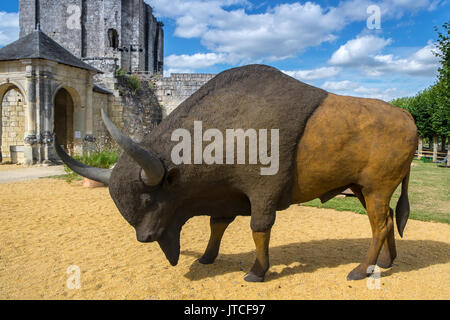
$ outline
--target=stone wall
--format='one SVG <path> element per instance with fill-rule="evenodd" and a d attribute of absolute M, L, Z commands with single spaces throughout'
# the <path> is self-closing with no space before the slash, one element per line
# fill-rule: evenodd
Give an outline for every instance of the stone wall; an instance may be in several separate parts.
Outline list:
<path fill-rule="evenodd" d="M 154 90 L 147 80 L 134 76 L 135 79 L 139 79 L 139 89 L 132 88 L 128 82 L 129 77 L 122 77 L 118 79 L 118 91 L 121 95 L 115 101 L 113 105 L 111 114 L 115 123 L 129 136 L 136 141 L 141 141 L 145 135 L 149 133 L 154 127 L 160 123 L 163 117 L 163 112 Z"/>
<path fill-rule="evenodd" d="M 76 56 L 104 72 L 104 75 L 97 76 L 95 80 L 104 85 L 112 78 L 115 70 L 120 67 L 127 71 L 132 70 L 152 74 L 156 71 L 162 72 L 163 58 L 163 39 L 162 24 L 158 22 L 153 15 L 152 8 L 142 0 L 63 0 L 59 1 L 51 0 L 19 0 L 20 22 L 20 36 L 22 37 L 32 32 L 39 22 L 41 30 Z M 113 34 L 117 34 L 117 39 L 113 39 Z M 133 51 L 129 51 L 131 44 Z"/>
<path fill-rule="evenodd" d="M 70 0 L 58 1 L 59 5 L 55 5 L 56 2 L 52 0 L 19 0 L 20 38 L 32 32 L 36 27 L 36 23 L 40 23 L 41 29 L 48 35 L 76 56 L 81 57 L 83 48 L 83 31 L 80 18 L 83 8 L 83 0 Z"/>
<path fill-rule="evenodd" d="M 93 73 L 85 70 L 64 65 L 49 61 L 28 60 L 30 61 L 6 61 L 0 62 L 0 97 L 7 93 L 2 113 L 2 123 L 4 128 L 2 136 L 9 139 L 17 138 L 17 141 L 7 141 L 3 145 L 3 158 L 9 157 L 9 148 L 11 144 L 23 146 L 24 129 L 27 137 L 36 139 L 36 145 L 25 144 L 25 155 L 29 162 L 41 163 L 55 156 L 50 144 L 45 144 L 43 140 L 54 132 L 54 99 L 58 91 L 63 88 L 68 91 L 73 101 L 73 153 L 78 154 L 92 149 L 89 143 L 95 139 L 97 146 L 110 138 L 103 125 L 100 110 L 104 109 L 116 125 L 138 142 L 157 125 L 164 116 L 163 105 L 166 115 L 215 75 L 211 74 L 175 74 L 167 78 L 137 76 L 140 80 L 140 90 L 134 92 L 121 79 L 112 78 L 114 89 L 109 92 L 93 85 L 92 80 Z M 27 118 L 26 128 L 23 120 L 15 121 L 11 126 L 10 116 L 12 108 L 21 116 Z M 11 93 L 22 91 L 26 99 L 19 102 L 11 101 Z M 21 134 L 10 134 L 10 130 L 17 130 L 19 126 Z M 17 87 L 19 91 L 9 91 Z"/>
<path fill-rule="evenodd" d="M 102 108 L 114 122 L 119 122 L 115 125 L 122 127 L 122 112 L 117 113 L 113 116 L 112 107 L 115 96 L 111 95 L 94 92 L 93 97 L 93 135 L 95 138 L 94 146 L 95 144 L 95 149 L 105 149 L 114 147 L 115 145 L 105 127 L 101 115 Z"/>
<path fill-rule="evenodd" d="M 1 152 L 3 161 L 7 161 L 11 160 L 10 148 L 18 146 L 19 156 L 19 162 L 23 162 L 23 150 L 20 149 L 24 146 L 25 119 L 24 100 L 20 92 L 14 89 L 11 89 L 5 94 L 1 103 L 1 114 L 0 118 L 1 128 L 0 132 L 1 138 Z"/>
<path fill-rule="evenodd" d="M 174 73 L 169 77 L 164 77 L 156 80 L 156 95 L 160 104 L 164 111 L 165 117 L 169 114 L 185 100 L 195 92 L 207 82 L 213 78 L 216 74 L 196 74 L 178 73 Z"/>

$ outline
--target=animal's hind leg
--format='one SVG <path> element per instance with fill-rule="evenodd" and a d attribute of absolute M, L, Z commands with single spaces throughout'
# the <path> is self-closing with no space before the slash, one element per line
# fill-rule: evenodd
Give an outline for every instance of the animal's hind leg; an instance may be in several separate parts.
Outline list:
<path fill-rule="evenodd" d="M 372 239 L 367 253 L 362 263 L 348 274 L 347 279 L 350 280 L 358 280 L 366 278 L 369 274 L 368 268 L 376 264 L 377 259 L 381 249 L 391 228 L 393 228 L 392 219 L 389 219 L 390 214 L 389 201 L 389 197 L 380 193 L 372 192 L 368 194 L 364 194 L 364 198 L 366 202 L 367 212 L 370 222 L 372 230 Z"/>
<path fill-rule="evenodd" d="M 230 218 L 219 218 L 211 217 L 210 222 L 210 226 L 211 232 L 209 241 L 206 249 L 203 255 L 198 261 L 203 264 L 211 264 L 214 262 L 218 255 L 222 238 L 225 231 L 231 222 L 233 222 L 235 218 L 234 217 Z"/>
<path fill-rule="evenodd" d="M 393 210 L 389 209 L 388 221 L 387 226 L 391 226 L 385 241 L 384 242 L 382 249 L 377 261 L 377 265 L 383 268 L 390 268 L 397 254 L 396 251 L 394 231 L 393 216 Z M 366 208 L 366 204 L 365 199 L 360 186 L 354 185 L 350 187 L 351 189 L 360 201 L 364 208 Z"/>
<path fill-rule="evenodd" d="M 377 261 L 377 265 L 383 268 L 389 268 L 392 266 L 393 262 L 397 255 L 395 241 L 394 230 L 393 215 L 393 211 L 391 207 L 389 210 L 388 221 L 387 225 L 389 228 L 387 236 L 384 242 L 383 248 L 379 256 Z"/>

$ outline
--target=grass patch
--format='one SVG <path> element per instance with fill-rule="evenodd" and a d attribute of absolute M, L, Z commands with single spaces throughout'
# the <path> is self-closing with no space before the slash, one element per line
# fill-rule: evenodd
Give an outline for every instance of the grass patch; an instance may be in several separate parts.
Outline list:
<path fill-rule="evenodd" d="M 78 156 L 74 156 L 74 160 L 75 159 L 89 166 L 106 169 L 109 168 L 117 162 L 119 157 L 119 153 L 117 151 L 113 150 L 108 150 L 106 151 L 94 152 L 89 155 Z"/>
<path fill-rule="evenodd" d="M 439 222 L 450 224 L 450 169 L 439 167 L 435 164 L 431 163 L 424 163 L 414 159 L 411 171 L 409 186 L 409 197 L 411 209 L 410 219 Z M 318 199 L 302 204 L 308 206 L 332 209 L 340 211 L 350 211 L 362 214 L 366 214 L 365 210 L 360 203 L 358 198 L 335 198 L 323 204 Z M 394 193 L 390 205 L 394 209 L 400 195 L 401 184 Z"/>
<path fill-rule="evenodd" d="M 105 150 L 98 152 L 94 152 L 89 155 L 77 156 L 72 157 L 88 166 L 94 167 L 108 169 L 118 161 L 120 155 L 118 151 L 112 150 Z M 64 177 L 65 181 L 69 183 L 75 180 L 82 180 L 82 177 L 73 171 L 66 165 L 64 165 L 64 169 L 67 174 L 59 177 Z"/>
<path fill-rule="evenodd" d="M 127 84 L 129 88 L 132 92 L 132 95 L 136 95 L 140 88 L 141 88 L 141 84 L 140 80 L 137 76 L 133 75 L 127 78 Z"/>
<path fill-rule="evenodd" d="M 84 179 L 81 176 L 77 175 L 71 178 L 69 174 L 63 174 L 61 175 L 50 176 L 42 177 L 38 178 L 41 179 L 51 179 L 66 180 L 70 179 L 70 182 Z"/>

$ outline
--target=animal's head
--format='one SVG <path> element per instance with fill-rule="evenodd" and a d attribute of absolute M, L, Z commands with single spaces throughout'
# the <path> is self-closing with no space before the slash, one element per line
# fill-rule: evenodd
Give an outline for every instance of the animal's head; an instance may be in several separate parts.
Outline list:
<path fill-rule="evenodd" d="M 176 215 L 176 187 L 179 177 L 179 172 L 177 168 L 167 170 L 162 162 L 155 154 L 136 143 L 118 129 L 102 110 L 102 116 L 106 127 L 114 139 L 125 151 L 113 169 L 104 169 L 89 167 L 77 161 L 66 154 L 56 141 L 54 146 L 57 153 L 67 166 L 77 173 L 84 177 L 101 182 L 108 186 L 112 198 L 121 214 L 136 231 L 137 240 L 141 242 L 150 242 L 157 241 L 170 263 L 175 266 L 178 261 L 180 250 L 180 237 L 181 227 L 184 221 Z"/>

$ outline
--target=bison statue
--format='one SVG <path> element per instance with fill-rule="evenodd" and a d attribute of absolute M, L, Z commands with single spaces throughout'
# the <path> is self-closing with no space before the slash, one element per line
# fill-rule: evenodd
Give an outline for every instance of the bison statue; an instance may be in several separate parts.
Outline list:
<path fill-rule="evenodd" d="M 375 265 L 388 269 L 396 257 L 394 233 L 393 211 L 389 206 L 392 194 L 402 182 L 401 195 L 396 207 L 396 224 L 401 237 L 409 215 L 408 186 L 410 167 L 417 145 L 417 128 L 410 113 L 379 100 L 335 95 L 303 83 L 271 67 L 262 65 L 250 65 L 224 71 L 211 80 L 185 101 L 138 144 L 120 131 L 102 111 L 103 120 L 107 129 L 124 151 L 113 170 L 88 167 L 69 157 L 56 142 L 55 148 L 61 159 L 74 171 L 81 175 L 108 185 L 111 197 L 126 221 L 135 228 L 138 242 L 157 242 L 171 264 L 176 266 L 180 253 L 180 234 L 182 226 L 193 216 L 210 215 L 210 239 L 199 263 L 212 264 L 218 255 L 221 239 L 229 224 L 239 215 L 251 216 L 250 224 L 256 249 L 256 260 L 244 280 L 251 282 L 262 282 L 269 267 L 269 243 L 271 228 L 275 222 L 276 212 L 297 204 L 319 198 L 324 202 L 350 187 L 367 211 L 372 231 L 372 237 L 367 254 L 359 265 L 346 276 L 350 280 L 364 279 Z M 268 129 L 273 142 L 270 157 L 278 163 L 264 173 L 260 164 L 253 162 L 258 158 L 267 160 L 268 154 L 248 153 L 249 162 L 229 161 L 228 156 L 242 156 L 239 150 L 232 148 L 226 155 L 217 148 L 212 154 L 214 161 L 201 161 L 203 144 L 220 136 L 212 134 L 205 138 L 206 132 L 221 133 L 230 129 L 259 130 L 261 141 L 268 141 Z M 184 141 L 194 149 L 194 161 L 190 162 L 191 152 L 184 149 L 177 155 L 186 161 L 173 160 L 174 152 L 181 140 L 179 132 L 191 134 L 192 140 Z M 233 146 L 236 141 L 218 140 L 216 146 Z M 249 131 L 245 131 L 244 140 L 249 144 L 252 137 Z M 199 134 L 198 123 L 202 126 Z"/>

